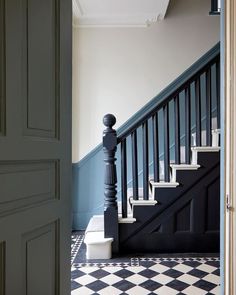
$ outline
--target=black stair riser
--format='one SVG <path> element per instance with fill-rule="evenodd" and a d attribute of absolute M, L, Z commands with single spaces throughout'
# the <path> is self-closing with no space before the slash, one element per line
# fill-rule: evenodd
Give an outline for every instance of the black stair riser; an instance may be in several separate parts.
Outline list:
<path fill-rule="evenodd" d="M 220 177 L 219 153 L 199 153 L 199 162 L 203 168 L 196 171 L 177 171 L 177 179 L 182 185 L 181 187 L 172 189 L 158 189 L 157 197 L 162 202 L 154 206 L 135 206 L 134 211 L 134 216 L 137 221 L 132 224 L 120 224 L 119 228 L 120 244 L 121 251 L 126 252 L 135 251 L 147 252 L 149 251 L 161 253 L 166 252 L 219 252 L 219 228 L 220 210 L 219 206 L 220 194 L 219 189 Z"/>

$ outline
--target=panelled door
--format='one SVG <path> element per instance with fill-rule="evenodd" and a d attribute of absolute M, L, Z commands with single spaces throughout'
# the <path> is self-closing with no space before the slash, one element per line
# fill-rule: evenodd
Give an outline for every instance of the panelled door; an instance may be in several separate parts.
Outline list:
<path fill-rule="evenodd" d="M 0 295 L 59 295 L 70 294 L 70 227 L 71 219 L 70 210 L 71 202 L 70 198 L 71 174 L 71 26 L 71 0 L 0 0 Z"/>

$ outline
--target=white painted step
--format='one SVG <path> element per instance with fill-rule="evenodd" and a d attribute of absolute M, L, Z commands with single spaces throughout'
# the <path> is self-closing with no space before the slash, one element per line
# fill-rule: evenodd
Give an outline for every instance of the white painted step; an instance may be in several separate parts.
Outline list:
<path fill-rule="evenodd" d="M 152 199 L 151 189 L 149 192 L 149 200 L 144 200 L 143 197 L 143 188 L 140 188 L 138 189 L 139 193 L 139 198 L 138 200 L 134 200 L 133 195 L 133 190 L 132 188 L 128 188 L 127 191 L 127 215 L 129 215 L 125 218 L 122 218 L 122 210 L 121 205 L 122 207 L 122 202 L 120 201 L 118 201 L 118 219 L 119 223 L 132 223 L 136 222 L 136 218 L 133 217 L 133 210 L 134 206 L 142 206 L 144 205 L 149 206 L 153 206 L 157 204 L 157 201 Z"/>
<path fill-rule="evenodd" d="M 176 177 L 177 171 L 183 170 L 187 170 L 191 171 L 194 170 L 198 170 L 200 167 L 201 166 L 197 164 L 193 165 L 195 164 L 174 164 L 170 165 L 171 169 L 171 182 L 174 183 L 176 182 Z"/>
<path fill-rule="evenodd" d="M 86 258 L 89 259 L 110 259 L 112 256 L 112 246 L 113 238 L 104 238 L 104 232 L 88 232 L 85 237 L 84 242 L 85 243 L 87 248 L 86 251 Z"/>
<path fill-rule="evenodd" d="M 94 215 L 90 220 L 85 233 L 85 237 L 84 242 L 86 245 L 86 258 L 89 259 L 110 259 L 112 255 L 112 246 L 113 238 L 105 238 L 104 235 L 104 216 L 102 215 Z"/>
<path fill-rule="evenodd" d="M 142 198 L 137 199 L 139 200 L 134 200 L 131 196 L 130 201 L 130 202 L 132 205 L 133 206 L 155 206 L 157 203 L 158 202 L 151 197 L 153 196 L 150 196 L 149 200 L 145 200 Z"/>
<path fill-rule="evenodd" d="M 171 181 L 169 182 L 162 181 L 158 182 L 155 182 L 152 180 L 151 179 L 150 183 L 153 189 L 154 188 L 174 188 L 180 185 L 178 184 L 180 183 Z"/>
<path fill-rule="evenodd" d="M 118 217 L 118 222 L 120 223 L 131 224 L 135 222 L 136 222 L 136 218 L 134 218 L 131 216 L 133 215 L 129 216 L 125 218 L 124 218 L 121 216 Z"/>
<path fill-rule="evenodd" d="M 218 146 L 210 146 L 212 147 L 207 146 L 203 146 L 199 147 L 196 146 L 191 148 L 192 152 L 192 163 L 193 165 L 197 165 L 198 163 L 198 153 L 201 152 L 218 152 L 220 151 L 220 147 Z"/>

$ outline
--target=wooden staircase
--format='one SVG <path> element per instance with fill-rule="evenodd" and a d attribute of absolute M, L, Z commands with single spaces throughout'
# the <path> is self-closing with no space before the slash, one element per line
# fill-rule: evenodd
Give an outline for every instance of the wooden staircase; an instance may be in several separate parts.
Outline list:
<path fill-rule="evenodd" d="M 87 258 L 105 258 L 101 246 L 99 251 L 91 250 L 91 246 L 96 248 L 96 232 L 100 232 L 98 245 L 112 247 L 112 251 L 106 250 L 107 258 L 111 258 L 111 253 L 142 253 L 146 252 L 165 253 L 195 252 L 200 253 L 219 252 L 220 191 L 220 157 L 219 153 L 220 132 L 219 53 L 209 61 L 196 73 L 188 79 L 170 95 L 163 97 L 157 105 L 133 124 L 122 134 L 117 135 L 116 131 L 113 127 L 117 119 L 111 114 L 106 115 L 103 121 L 106 128 L 103 135 L 103 144 L 105 168 L 105 191 L 104 216 L 100 216 L 100 228 L 95 231 L 91 230 L 87 231 L 85 241 L 88 249 Z M 117 202 L 117 179 L 116 156 L 121 160 L 121 170 L 119 180 L 121 187 L 121 199 Z M 129 170 L 132 177 L 130 187 L 128 179 Z M 143 175 L 140 181 L 140 169 Z M 141 165 L 138 157 L 142 158 Z M 153 163 L 150 169 L 150 160 Z"/>

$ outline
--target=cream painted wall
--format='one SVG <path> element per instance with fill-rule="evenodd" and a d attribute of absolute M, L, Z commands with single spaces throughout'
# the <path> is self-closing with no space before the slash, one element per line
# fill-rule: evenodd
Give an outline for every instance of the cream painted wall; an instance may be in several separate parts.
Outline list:
<path fill-rule="evenodd" d="M 73 29 L 73 162 L 77 162 L 101 142 L 103 128 L 102 121 L 103 115 L 107 113 L 116 114 L 117 120 L 116 128 L 122 124 L 183 72 L 187 68 L 219 41 L 220 20 L 218 16 L 209 16 L 210 0 L 171 0 L 167 15 L 164 21 L 155 24 L 147 28 L 105 28 Z"/>

